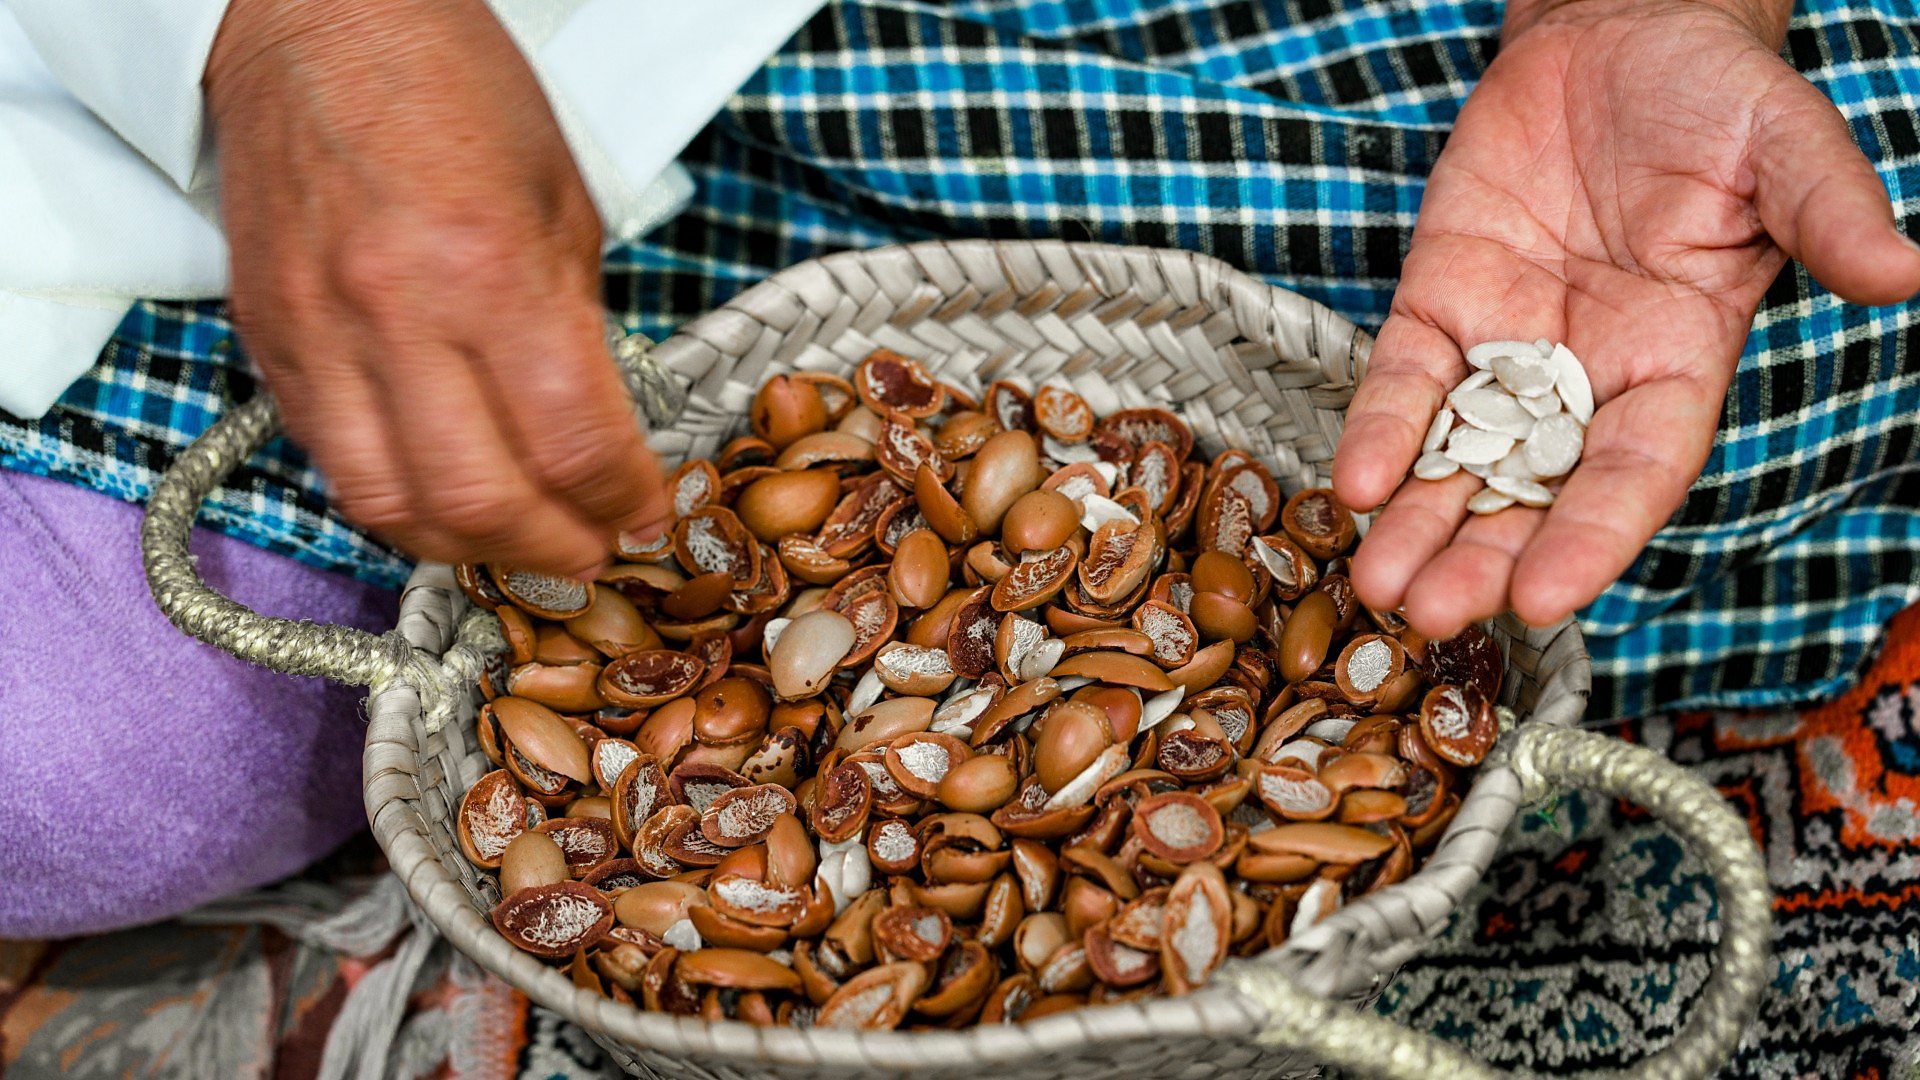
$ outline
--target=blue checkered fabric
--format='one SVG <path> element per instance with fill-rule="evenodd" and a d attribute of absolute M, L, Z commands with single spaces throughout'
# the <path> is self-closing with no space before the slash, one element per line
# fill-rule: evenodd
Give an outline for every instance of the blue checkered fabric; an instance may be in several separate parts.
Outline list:
<path fill-rule="evenodd" d="M 850 0 L 829 5 L 732 100 L 685 154 L 698 190 L 686 214 L 607 260 L 607 302 L 632 327 L 660 337 L 783 266 L 837 250 L 938 237 L 1052 237 L 1169 246 L 1208 252 L 1377 328 L 1387 309 L 1428 172 L 1465 97 L 1495 51 L 1502 6 L 1493 2 L 1314 0 Z M 1661 705 L 1759 705 L 1832 693 L 1850 680 L 1893 612 L 1920 596 L 1915 556 L 1920 550 L 1920 364 L 1912 306 L 1868 310 L 1842 304 L 1794 266 L 1776 280 L 1750 338 L 1706 472 L 1681 511 L 1617 585 L 1584 613 L 1599 677 L 1595 715 L 1637 714 Z M 0 463 L 71 479 L 137 500 L 175 452 L 253 383 L 217 306 L 145 303 L 133 312 L 94 370 L 41 422 L 0 418 Z M 1907 0 L 1804 0 L 1787 43 L 1788 58 L 1841 106 L 1912 230 L 1920 205 L 1916 7 Z M 219 496 L 212 524 L 308 562 L 397 583 L 405 562 L 329 514 L 323 484 L 294 448 L 276 443 Z"/>

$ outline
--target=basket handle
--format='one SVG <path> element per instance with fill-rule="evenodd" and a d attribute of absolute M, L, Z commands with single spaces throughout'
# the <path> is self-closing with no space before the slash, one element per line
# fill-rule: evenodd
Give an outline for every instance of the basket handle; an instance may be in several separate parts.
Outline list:
<path fill-rule="evenodd" d="M 1757 1011 L 1772 939 L 1771 898 L 1763 860 L 1746 824 L 1712 786 L 1652 750 L 1592 732 L 1538 724 L 1513 732 L 1509 764 L 1520 780 L 1525 802 L 1536 802 L 1557 788 L 1575 787 L 1632 801 L 1649 811 L 1704 860 L 1716 887 L 1722 922 L 1716 964 L 1680 1033 L 1664 1048 L 1633 1066 L 1625 1075 L 1690 1080 L 1709 1076 L 1726 1060 Z M 1286 971 L 1267 964 L 1237 964 L 1221 974 L 1238 989 L 1267 1008 L 1273 1017 L 1259 1041 L 1303 1051 L 1318 1061 L 1381 1080 L 1425 1080 L 1439 1076 L 1486 1080 L 1509 1075 L 1475 1061 L 1450 1043 L 1404 1028 L 1380 1016 L 1326 1000 L 1296 986 Z"/>
<path fill-rule="evenodd" d="M 414 649 L 397 631 L 377 636 L 354 628 L 262 615 L 215 591 L 200 576 L 187 546 L 191 527 L 203 501 L 228 476 L 281 430 L 276 405 L 262 392 L 217 420 L 180 455 L 155 486 L 142 524 L 141 549 L 149 587 L 158 607 L 183 633 L 237 657 L 286 674 L 323 676 L 351 685 L 379 688 L 404 673 L 427 700 L 430 729 L 450 713 L 453 685 L 471 674 L 477 658 L 463 654 L 450 658 L 460 670 L 450 671 Z M 653 343 L 642 334 L 626 334 L 610 317 L 607 344 L 631 394 L 653 425 L 669 424 L 684 407 L 685 397 L 673 379 L 649 354 Z M 463 641 L 480 633 L 463 629 Z"/>

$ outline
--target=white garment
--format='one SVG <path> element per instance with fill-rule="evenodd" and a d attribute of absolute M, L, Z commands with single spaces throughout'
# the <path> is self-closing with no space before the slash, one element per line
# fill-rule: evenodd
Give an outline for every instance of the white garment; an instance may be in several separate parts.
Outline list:
<path fill-rule="evenodd" d="M 0 408 L 26 418 L 41 415 L 93 362 L 134 298 L 215 298 L 227 292 L 226 251 L 217 224 L 217 177 L 205 138 L 200 78 L 227 0 L 0 0 L 0 222 Z M 819 7 L 823 0 L 488 0 L 532 63 L 613 242 L 633 238 L 675 213 L 691 192 L 691 181 L 673 160 L 731 93 Z"/>

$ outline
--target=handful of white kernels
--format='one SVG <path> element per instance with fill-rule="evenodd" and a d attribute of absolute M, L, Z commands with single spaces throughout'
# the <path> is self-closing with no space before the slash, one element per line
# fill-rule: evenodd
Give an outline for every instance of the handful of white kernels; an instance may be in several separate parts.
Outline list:
<path fill-rule="evenodd" d="M 1515 504 L 1544 508 L 1554 502 L 1560 483 L 1580 459 L 1594 406 L 1590 382 L 1582 364 L 1565 345 L 1540 341 L 1494 341 L 1472 346 L 1465 355 L 1472 372 L 1453 389 L 1427 432 L 1421 457 L 1413 465 L 1415 477 L 1436 482 L 1463 470 L 1486 482 L 1466 504 L 1473 513 L 1492 514 Z"/>

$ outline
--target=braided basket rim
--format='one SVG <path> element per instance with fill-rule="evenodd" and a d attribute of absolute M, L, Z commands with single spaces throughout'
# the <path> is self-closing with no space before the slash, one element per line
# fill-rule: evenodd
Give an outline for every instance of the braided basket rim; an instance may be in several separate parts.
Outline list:
<path fill-rule="evenodd" d="M 1231 319 L 1242 354 L 1219 347 L 1220 364 L 1261 351 L 1308 350 L 1285 367 L 1281 393 L 1309 396 L 1325 447 L 1306 431 L 1299 450 L 1269 444 L 1258 449 L 1290 491 L 1325 475 L 1345 404 L 1365 367 L 1368 335 L 1322 305 L 1236 271 L 1217 259 L 1188 252 L 1049 241 L 955 241 L 838 253 L 785 269 L 689 324 L 652 354 L 691 394 L 682 422 L 651 437 L 664 456 L 709 452 L 747 409 L 729 374 L 757 385 L 768 375 L 836 362 L 817 343 L 839 345 L 861 325 L 857 315 L 835 328 L 845 309 L 813 312 L 808 300 L 830 290 L 860 306 L 905 281 L 908 300 L 930 283 L 950 300 L 973 288 L 975 309 L 998 304 L 997 315 L 1033 303 L 1043 316 L 1085 290 L 1164 306 L 1160 326 L 1200 308 Z M 584 1029 L 634 1069 L 633 1052 L 748 1068 L 758 1065 L 872 1070 L 1017 1063 L 1126 1039 L 1177 1036 L 1244 1038 L 1258 1032 L 1264 1016 L 1253 1001 L 1217 982 L 1192 995 L 1086 1008 L 1026 1024 L 939 1032 L 855 1032 L 774 1028 L 684 1018 L 630 1008 L 574 986 L 567 974 L 515 949 L 483 918 L 474 890 L 453 870 L 464 863 L 449 841 L 454 810 L 437 786 L 456 797 L 488 766 L 475 746 L 422 755 L 440 735 L 427 734 L 416 694 L 403 680 L 370 701 L 365 798 L 376 837 L 426 917 L 474 962 Z M 1468 789 L 1459 816 L 1418 874 L 1345 905 L 1308 932 L 1250 962 L 1285 964 L 1318 993 L 1355 1000 L 1371 996 L 1446 920 L 1458 898 L 1482 875 L 1518 805 L 1518 782 L 1504 765 L 1489 761 Z M 1589 665 L 1579 630 L 1571 621 L 1539 631 L 1507 617 L 1493 626 L 1510 665 L 1504 699 L 1532 723 L 1577 724 L 1589 689 Z M 466 602 L 444 566 L 421 565 L 404 596 L 400 630 L 416 647 L 436 656 L 447 648 Z M 1076 378 L 1098 365 L 1056 349 L 1057 370 Z M 971 279 L 999 273 L 1004 294 L 983 293 Z M 911 318 L 935 318 L 939 304 L 926 302 Z M 1228 381 L 1251 381 L 1244 367 Z"/>

